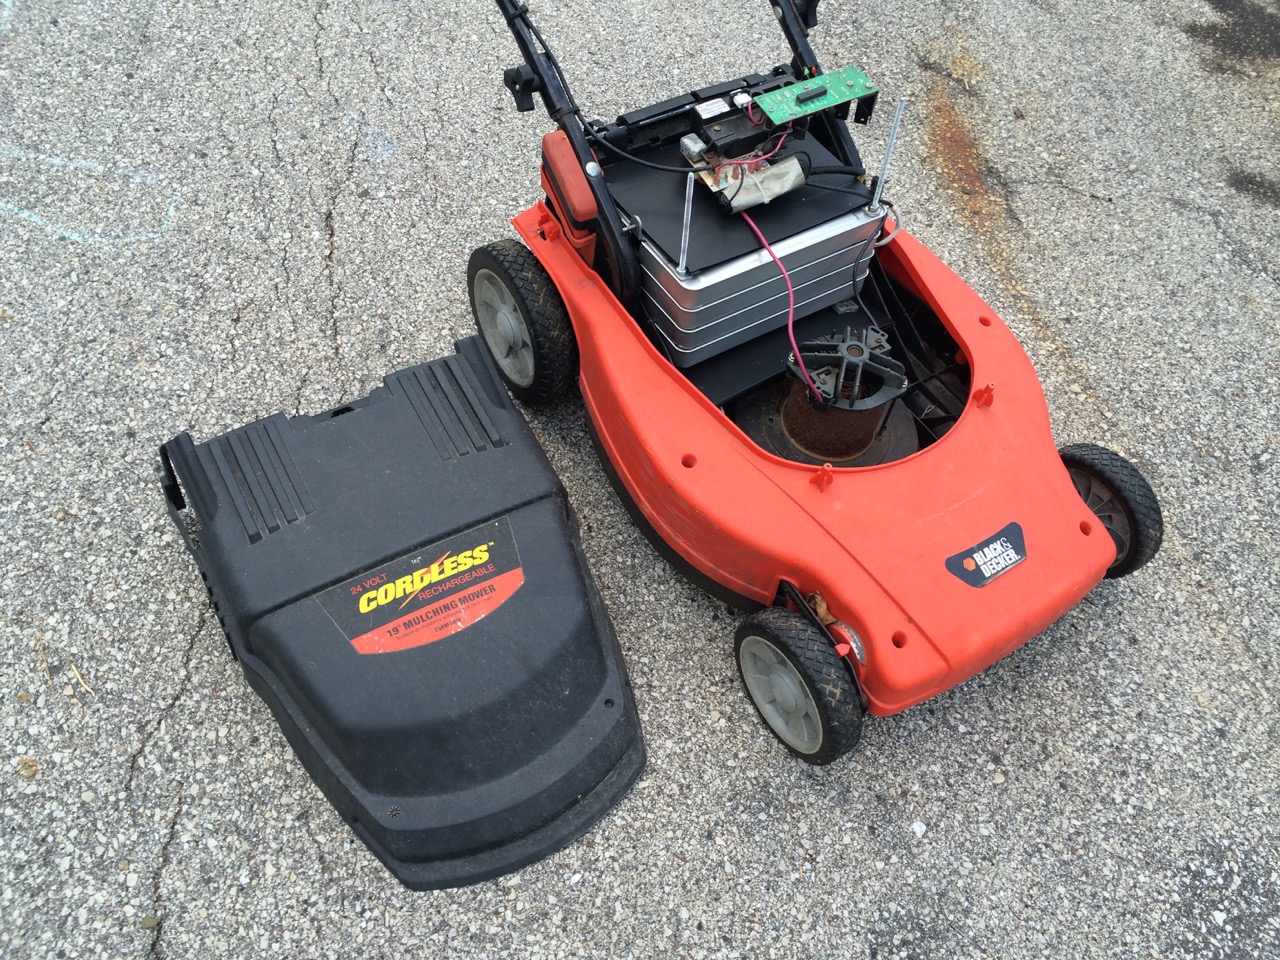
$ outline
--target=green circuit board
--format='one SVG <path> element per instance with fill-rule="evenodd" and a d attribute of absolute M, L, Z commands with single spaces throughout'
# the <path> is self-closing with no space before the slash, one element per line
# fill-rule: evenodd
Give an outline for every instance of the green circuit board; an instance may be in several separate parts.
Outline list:
<path fill-rule="evenodd" d="M 812 78 L 754 97 L 754 101 L 774 124 L 780 125 L 810 114 L 875 93 L 877 89 L 860 69 L 854 66 L 847 67 Z"/>

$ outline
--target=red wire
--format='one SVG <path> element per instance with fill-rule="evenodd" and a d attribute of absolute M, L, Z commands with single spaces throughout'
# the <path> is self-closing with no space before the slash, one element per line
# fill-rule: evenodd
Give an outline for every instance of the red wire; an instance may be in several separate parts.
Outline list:
<path fill-rule="evenodd" d="M 769 159 L 776 155 L 781 148 L 790 132 L 789 130 L 783 133 L 774 149 L 764 156 L 751 158 L 744 158 L 725 161 L 715 167 L 716 174 L 725 167 L 737 165 L 748 165 L 761 162 Z"/>
<path fill-rule="evenodd" d="M 802 378 L 817 401 L 822 402 L 822 396 L 811 379 L 805 366 L 794 333 L 794 323 L 795 301 L 794 291 L 789 274 L 782 262 L 752 219 L 743 211 L 740 215 L 755 234 L 766 251 L 774 261 L 780 271 L 786 285 L 788 294 L 788 308 L 787 329 L 790 342 Z"/>

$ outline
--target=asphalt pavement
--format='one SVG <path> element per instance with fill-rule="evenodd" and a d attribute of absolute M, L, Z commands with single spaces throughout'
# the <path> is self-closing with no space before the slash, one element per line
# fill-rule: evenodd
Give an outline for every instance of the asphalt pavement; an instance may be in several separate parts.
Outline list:
<path fill-rule="evenodd" d="M 202 440 L 271 412 L 316 413 L 365 394 L 389 372 L 445 353 L 471 329 L 464 266 L 473 247 L 512 234 L 507 220 L 538 197 L 537 150 L 546 116 L 515 113 L 500 76 L 519 56 L 494 6 L 477 3 L 0 0 L 0 716 L 5 770 L 0 778 L 0 954 L 14 958 L 141 957 L 1122 957 L 1280 957 L 1277 456 L 1280 452 L 1280 7 L 1272 0 L 899 4 L 826 0 L 812 41 L 825 65 L 857 64 L 882 88 L 882 109 L 857 138 L 868 161 L 879 163 L 895 100 L 911 98 L 889 189 L 908 226 L 983 295 L 1022 339 L 1043 380 L 1059 441 L 1106 443 L 1141 465 L 1163 501 L 1167 540 L 1154 563 L 1129 579 L 1104 582 L 1040 638 L 966 683 L 893 719 L 870 719 L 857 752 L 826 769 L 794 762 L 759 723 L 731 663 L 735 614 L 681 579 L 632 526 L 592 454 L 581 405 L 570 401 L 530 417 L 581 518 L 584 544 L 626 655 L 649 748 L 648 768 L 633 792 L 580 842 L 516 874 L 461 890 L 409 893 L 367 852 L 311 783 L 227 651 L 196 572 L 168 520 L 155 475 L 158 444 L 186 429 Z M 532 9 L 588 113 L 604 117 L 788 59 L 764 0 L 686 4 L 536 0 Z"/>

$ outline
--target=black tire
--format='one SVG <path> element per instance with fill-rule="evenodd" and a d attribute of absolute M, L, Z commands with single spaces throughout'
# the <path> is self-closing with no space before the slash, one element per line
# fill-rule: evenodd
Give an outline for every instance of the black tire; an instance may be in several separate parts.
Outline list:
<path fill-rule="evenodd" d="M 1085 443 L 1062 447 L 1059 452 L 1079 495 L 1111 536 L 1116 546 L 1117 557 L 1105 573 L 1108 578 L 1122 577 L 1139 569 L 1154 557 L 1162 543 L 1164 524 L 1158 499 L 1148 482 L 1133 464 L 1115 452 L 1095 444 Z"/>
<path fill-rule="evenodd" d="M 769 607 L 751 616 L 738 628 L 735 638 L 735 658 L 746 692 L 763 720 L 788 750 L 801 759 L 815 765 L 826 765 L 845 755 L 857 744 L 862 730 L 863 708 L 856 682 L 823 633 L 801 615 L 779 607 Z"/>
<path fill-rule="evenodd" d="M 569 393 L 578 380 L 578 352 L 574 332 L 562 299 L 544 268 L 524 245 L 514 240 L 503 240 L 477 249 L 471 255 L 467 271 L 469 296 L 477 326 L 488 350 L 511 394 L 529 406 L 549 404 Z"/>

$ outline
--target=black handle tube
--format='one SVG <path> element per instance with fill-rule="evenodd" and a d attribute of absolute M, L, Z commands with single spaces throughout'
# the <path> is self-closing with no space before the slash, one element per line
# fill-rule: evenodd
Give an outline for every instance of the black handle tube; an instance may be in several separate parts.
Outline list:
<path fill-rule="evenodd" d="M 812 27 L 816 22 L 817 0 L 801 3 L 805 13 L 803 20 L 797 9 L 795 0 L 770 0 L 774 14 L 793 54 L 792 67 L 798 77 L 815 76 L 823 72 L 808 39 L 806 24 Z M 860 156 L 845 122 L 831 115 L 829 111 L 821 117 L 830 132 L 839 157 L 845 164 L 864 172 Z"/>
<path fill-rule="evenodd" d="M 816 56 L 807 38 L 808 32 L 796 8 L 794 0 L 770 0 L 773 12 L 793 53 L 792 65 L 798 75 L 802 75 L 806 72 L 813 74 L 821 72 Z"/>
<path fill-rule="evenodd" d="M 579 110 L 553 57 L 530 20 L 527 6 L 518 0 L 496 0 L 525 61 L 537 79 L 537 90 L 549 115 L 566 135 L 577 159 L 583 169 L 597 206 L 598 234 L 604 246 L 604 264 L 608 272 L 608 284 L 623 306 L 630 310 L 636 301 L 639 288 L 639 267 L 634 253 L 626 237 L 621 215 L 608 189 L 599 166 L 591 152 Z"/>

